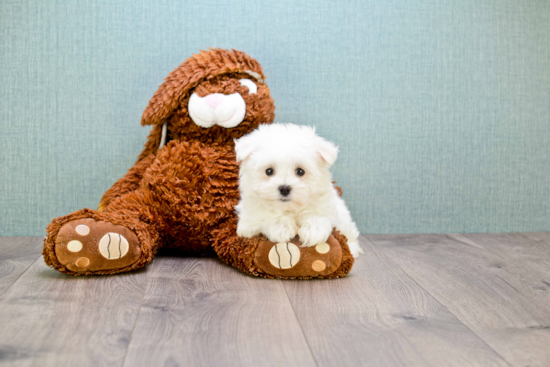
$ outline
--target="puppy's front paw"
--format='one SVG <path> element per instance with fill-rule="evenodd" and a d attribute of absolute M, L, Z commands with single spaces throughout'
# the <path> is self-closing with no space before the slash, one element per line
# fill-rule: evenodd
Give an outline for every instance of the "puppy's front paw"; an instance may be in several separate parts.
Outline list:
<path fill-rule="evenodd" d="M 239 221 L 237 225 L 237 231 L 236 229 L 237 234 L 239 237 L 248 238 L 254 237 L 256 235 L 260 233 L 260 231 L 256 227 L 248 225 L 248 224 L 243 221 Z"/>
<path fill-rule="evenodd" d="M 268 238 L 271 242 L 279 243 L 280 242 L 288 242 L 296 236 L 298 231 L 298 228 L 294 220 L 284 218 L 286 219 L 281 220 L 269 226 L 264 232 L 264 233 Z"/>
<path fill-rule="evenodd" d="M 325 218 L 310 218 L 302 224 L 298 232 L 298 234 L 303 246 L 307 247 L 314 246 L 320 243 L 326 242 L 332 231 L 332 226 L 329 220 Z"/>

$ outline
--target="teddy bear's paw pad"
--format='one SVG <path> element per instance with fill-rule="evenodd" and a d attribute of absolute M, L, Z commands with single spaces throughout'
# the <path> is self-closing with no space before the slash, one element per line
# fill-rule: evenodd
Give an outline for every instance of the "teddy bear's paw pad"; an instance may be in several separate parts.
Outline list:
<path fill-rule="evenodd" d="M 255 254 L 255 261 L 259 268 L 269 275 L 286 278 L 307 277 L 315 277 L 326 276 L 336 271 L 342 262 L 342 249 L 339 242 L 331 235 L 326 243 L 320 243 L 315 246 L 309 247 L 302 247 L 298 237 L 295 238 L 289 242 L 274 243 L 269 241 L 263 241 L 259 244 Z"/>
<path fill-rule="evenodd" d="M 139 259 L 141 252 L 140 243 L 135 233 L 126 227 L 102 221 L 97 221 L 91 218 L 85 218 L 67 222 L 60 229 L 55 240 L 55 253 L 60 263 L 70 270 L 76 272 L 90 272 L 104 270 L 113 270 L 129 266 Z"/>
<path fill-rule="evenodd" d="M 273 246 L 269 252 L 268 258 L 271 265 L 279 269 L 289 269 L 295 266 L 299 262 L 300 256 L 300 250 L 295 244 L 291 243 L 278 243 Z"/>

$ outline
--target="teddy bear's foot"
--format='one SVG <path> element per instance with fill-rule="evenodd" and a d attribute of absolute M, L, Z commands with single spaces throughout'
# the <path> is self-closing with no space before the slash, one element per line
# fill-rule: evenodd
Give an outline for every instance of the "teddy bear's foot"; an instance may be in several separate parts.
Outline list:
<path fill-rule="evenodd" d="M 141 249 L 138 238 L 134 232 L 123 226 L 88 218 L 82 218 L 70 221 L 62 225 L 55 239 L 55 254 L 59 263 L 72 272 L 88 272 L 112 270 L 128 267 L 140 259 Z"/>
<path fill-rule="evenodd" d="M 343 276 L 350 270 L 353 263 L 353 257 L 349 254 L 349 250 L 344 243 L 345 249 L 342 245 L 332 234 L 327 241 L 310 247 L 302 247 L 298 237 L 295 238 L 289 242 L 275 243 L 265 240 L 261 241 L 256 250 L 254 259 L 257 266 L 269 276 L 280 278 L 334 278 Z M 339 235 L 340 238 L 344 236 Z"/>

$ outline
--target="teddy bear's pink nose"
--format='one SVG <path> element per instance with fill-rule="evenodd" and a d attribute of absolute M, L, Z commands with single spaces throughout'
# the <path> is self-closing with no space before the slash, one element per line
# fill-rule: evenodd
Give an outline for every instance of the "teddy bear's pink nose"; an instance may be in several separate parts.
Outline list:
<path fill-rule="evenodd" d="M 214 109 L 219 105 L 222 103 L 224 95 L 219 93 L 213 93 L 215 94 L 206 95 L 208 96 L 204 97 L 205 102 L 213 109 Z"/>

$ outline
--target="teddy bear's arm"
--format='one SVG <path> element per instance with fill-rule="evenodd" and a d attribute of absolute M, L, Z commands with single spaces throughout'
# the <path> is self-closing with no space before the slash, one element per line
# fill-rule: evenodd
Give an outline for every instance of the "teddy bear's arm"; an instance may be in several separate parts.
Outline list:
<path fill-rule="evenodd" d="M 101 212 L 116 198 L 126 193 L 133 191 L 137 189 L 144 173 L 151 164 L 155 157 L 155 154 L 150 154 L 149 156 L 139 161 L 132 167 L 128 170 L 127 174 L 115 182 L 113 186 L 105 192 L 98 206 L 98 211 Z"/>
<path fill-rule="evenodd" d="M 105 192 L 98 206 L 98 211 L 102 212 L 110 203 L 114 199 L 126 193 L 133 191 L 137 189 L 145 171 L 152 162 L 159 148 L 162 132 L 162 125 L 159 125 L 152 128 L 146 142 L 143 150 L 139 156 L 137 162 L 128 171 L 126 175 L 121 178 L 109 189 Z"/>

